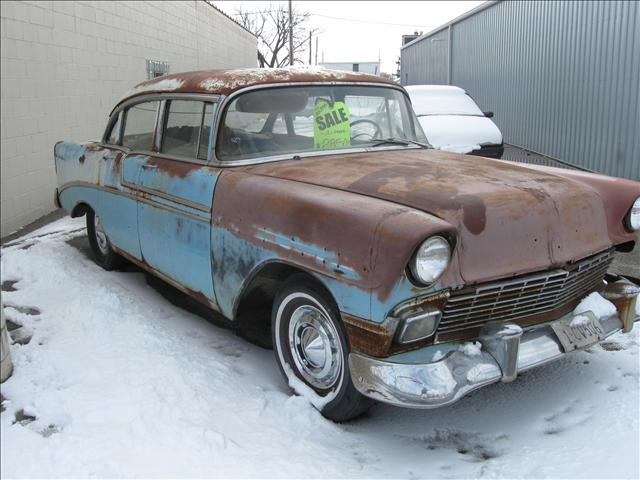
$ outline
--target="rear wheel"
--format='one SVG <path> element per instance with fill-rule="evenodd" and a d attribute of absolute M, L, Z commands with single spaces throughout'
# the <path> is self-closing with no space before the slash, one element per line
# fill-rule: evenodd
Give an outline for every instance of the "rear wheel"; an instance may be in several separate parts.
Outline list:
<path fill-rule="evenodd" d="M 87 230 L 89 242 L 92 250 L 95 262 L 106 270 L 113 270 L 122 264 L 122 258 L 113 250 L 106 234 L 99 216 L 91 209 L 88 209 L 86 216 Z"/>
<path fill-rule="evenodd" d="M 272 317 L 272 333 L 274 349 L 280 369 L 289 385 L 296 393 L 305 397 L 327 418 L 336 421 L 346 421 L 356 417 L 365 412 L 373 402 L 359 393 L 353 385 L 348 366 L 348 358 L 350 347 L 337 308 L 332 299 L 324 290 L 306 276 L 296 275 L 287 281 L 278 292 L 273 306 Z"/>

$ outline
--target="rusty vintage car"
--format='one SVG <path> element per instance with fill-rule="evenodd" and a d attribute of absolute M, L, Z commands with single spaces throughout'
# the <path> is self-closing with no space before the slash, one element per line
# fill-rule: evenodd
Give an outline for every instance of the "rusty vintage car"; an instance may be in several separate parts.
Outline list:
<path fill-rule="evenodd" d="M 97 264 L 108 270 L 115 268 L 124 257 L 233 321 L 243 317 L 247 326 L 268 332 L 278 365 L 292 390 L 306 397 L 328 418 L 341 422 L 359 415 L 375 400 L 408 407 L 427 408 L 450 404 L 474 389 L 499 381 L 510 382 L 521 372 L 598 342 L 616 332 L 633 328 L 637 287 L 624 280 L 605 275 L 616 251 L 633 249 L 640 226 L 640 182 L 579 172 L 430 150 L 404 89 L 392 82 L 365 74 L 287 69 L 178 73 L 140 83 L 113 108 L 101 141 L 56 144 L 57 202 L 74 217 L 86 215 L 88 236 Z M 594 291 L 615 303 L 614 311 L 596 308 L 574 315 L 575 306 Z"/>

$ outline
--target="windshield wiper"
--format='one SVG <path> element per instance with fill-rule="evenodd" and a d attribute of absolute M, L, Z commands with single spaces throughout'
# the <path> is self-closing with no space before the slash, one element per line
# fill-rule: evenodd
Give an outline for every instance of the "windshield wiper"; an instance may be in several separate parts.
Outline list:
<path fill-rule="evenodd" d="M 403 139 L 392 137 L 388 137 L 390 138 L 383 139 L 371 145 L 371 147 L 376 147 L 387 144 L 408 146 L 408 145 L 412 144 L 420 146 L 424 148 L 434 148 L 429 144 L 420 142 L 413 140 L 407 139 Z"/>

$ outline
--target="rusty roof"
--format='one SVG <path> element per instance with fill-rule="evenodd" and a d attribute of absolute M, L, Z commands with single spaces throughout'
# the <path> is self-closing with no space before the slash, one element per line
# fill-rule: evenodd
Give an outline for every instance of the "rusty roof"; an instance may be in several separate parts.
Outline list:
<path fill-rule="evenodd" d="M 266 84 L 318 82 L 360 82 L 398 85 L 394 82 L 375 75 L 353 72 L 322 69 L 292 68 L 269 69 L 263 68 L 248 69 L 212 70 L 178 73 L 164 76 L 142 82 L 125 94 L 121 101 L 145 93 L 190 93 L 227 95 L 242 88 Z"/>

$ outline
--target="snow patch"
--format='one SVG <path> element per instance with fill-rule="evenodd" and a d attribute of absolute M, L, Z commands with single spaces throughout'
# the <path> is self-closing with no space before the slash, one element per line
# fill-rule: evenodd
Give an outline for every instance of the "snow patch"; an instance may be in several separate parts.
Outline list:
<path fill-rule="evenodd" d="M 581 314 L 580 315 L 574 316 L 571 321 L 570 324 L 571 327 L 581 326 L 589 324 L 591 320 L 587 315 Z"/>
<path fill-rule="evenodd" d="M 433 356 L 431 360 L 432 362 L 436 362 L 440 360 L 445 357 L 445 355 L 441 350 L 437 350 Z"/>
<path fill-rule="evenodd" d="M 184 81 L 179 79 L 165 79 L 154 82 L 146 83 L 136 86 L 128 91 L 123 98 L 127 98 L 131 96 L 146 92 L 165 91 L 173 91 L 179 89 L 184 83 Z"/>
<path fill-rule="evenodd" d="M 468 356 L 481 356 L 481 351 L 482 343 L 477 341 L 475 342 L 467 342 L 459 346 L 458 350 Z"/>
<path fill-rule="evenodd" d="M 141 477 L 300 478 L 315 474 L 327 478 L 567 478 L 579 476 L 637 478 L 638 457 L 627 452 L 640 451 L 638 402 L 640 328 L 611 336 L 608 341 L 625 347 L 615 352 L 601 349 L 577 353 L 559 368 L 541 367 L 512 384 L 480 389 L 454 406 L 430 410 L 415 410 L 377 405 L 370 414 L 352 423 L 337 425 L 325 420 L 303 396 L 292 396 L 282 380 L 272 351 L 259 348 L 173 304 L 145 283 L 145 275 L 135 270 L 105 272 L 67 241 L 85 234 L 73 231 L 83 220 L 55 222 L 39 233 L 49 234 L 1 248 L 1 279 L 18 279 L 17 290 L 2 292 L 2 301 L 18 307 L 36 307 L 42 314 L 23 317 L 34 338 L 26 345 L 10 345 L 15 371 L 2 386 L 4 412 L 0 415 L 0 469 L 3 478 Z M 19 412 L 37 414 L 34 421 L 14 423 Z M 483 382 L 482 367 L 471 370 L 468 378 Z M 451 383 L 443 376 L 440 391 L 445 394 Z M 407 438 L 430 440 L 422 440 L 407 449 Z M 501 437 L 501 445 L 498 458 L 491 458 Z M 523 427 L 522 412 L 527 411 L 527 424 Z M 228 354 L 242 349 L 242 357 Z M 74 245 L 87 239 L 75 238 Z"/>
<path fill-rule="evenodd" d="M 311 388 L 299 379 L 288 365 L 285 365 L 284 367 L 288 380 L 289 385 L 296 393 L 304 398 L 320 411 L 335 398 L 335 393 L 331 393 L 323 397 L 319 395 Z"/>
<path fill-rule="evenodd" d="M 607 318 L 617 313 L 615 305 L 603 297 L 598 292 L 594 292 L 582 299 L 582 300 L 574 310 L 573 313 L 574 317 L 584 313 L 590 311 L 599 319 L 603 318 Z M 582 323 L 576 323 L 576 325 L 584 324 Z M 577 321 L 581 322 L 581 320 Z M 573 320 L 572 325 L 573 327 Z"/>

